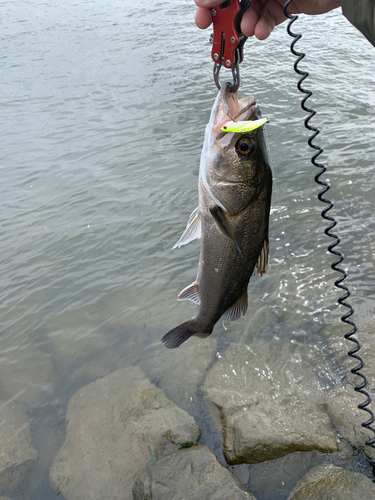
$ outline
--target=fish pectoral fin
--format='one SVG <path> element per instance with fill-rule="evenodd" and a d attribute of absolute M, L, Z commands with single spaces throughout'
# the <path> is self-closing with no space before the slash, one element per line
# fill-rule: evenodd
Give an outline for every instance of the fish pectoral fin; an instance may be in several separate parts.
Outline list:
<path fill-rule="evenodd" d="M 230 232 L 226 224 L 221 208 L 217 205 L 216 204 L 212 204 L 212 205 L 208 207 L 211 214 L 216 224 L 216 225 L 221 233 L 226 236 L 233 241 L 241 257 L 243 257 L 243 256 L 239 247 L 235 239 L 231 233 Z"/>
<path fill-rule="evenodd" d="M 258 274 L 261 276 L 265 273 L 266 273 L 268 261 L 269 249 L 269 242 L 268 237 L 267 237 L 264 242 L 261 252 L 258 258 L 258 260 L 256 266 Z"/>
<path fill-rule="evenodd" d="M 201 238 L 201 220 L 199 212 L 199 205 L 191 214 L 185 230 L 184 232 L 178 241 L 173 247 L 173 249 L 178 248 L 196 239 Z"/>
<path fill-rule="evenodd" d="M 178 296 L 178 300 L 180 301 L 185 300 L 189 300 L 199 305 L 200 305 L 200 300 L 197 287 L 196 282 L 194 282 L 188 286 L 181 291 Z"/>
<path fill-rule="evenodd" d="M 222 319 L 225 320 L 234 321 L 245 315 L 246 312 L 248 307 L 248 300 L 247 289 L 240 298 L 229 308 L 228 308 L 222 316 Z"/>
<path fill-rule="evenodd" d="M 212 204 L 212 205 L 208 207 L 211 214 L 220 232 L 232 240 L 233 240 L 233 236 L 230 233 L 226 225 L 221 208 L 217 205 L 216 204 Z"/>

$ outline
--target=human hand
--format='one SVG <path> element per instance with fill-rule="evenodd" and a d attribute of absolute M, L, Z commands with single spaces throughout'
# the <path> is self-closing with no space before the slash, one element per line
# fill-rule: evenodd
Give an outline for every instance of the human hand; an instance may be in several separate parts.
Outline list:
<path fill-rule="evenodd" d="M 249 37 L 254 36 L 260 40 L 268 38 L 274 28 L 286 19 L 283 12 L 283 7 L 286 0 L 250 0 L 250 5 L 243 16 L 241 24 L 241 29 L 244 34 Z M 302 13 L 312 15 L 323 14 L 340 6 L 340 0 L 294 0 L 288 8 L 288 11 L 293 14 L 298 14 Z M 220 5 L 225 0 L 194 0 L 197 6 L 195 21 L 198 28 L 205 29 L 209 27 L 212 22 L 211 9 L 216 6 Z"/>

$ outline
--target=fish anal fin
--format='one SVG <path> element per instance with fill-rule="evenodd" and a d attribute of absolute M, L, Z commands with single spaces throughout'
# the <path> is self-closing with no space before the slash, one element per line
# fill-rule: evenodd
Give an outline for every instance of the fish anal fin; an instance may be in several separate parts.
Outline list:
<path fill-rule="evenodd" d="M 200 305 L 200 300 L 197 287 L 196 282 L 194 282 L 188 286 L 181 291 L 178 296 L 178 300 L 180 301 L 185 300 L 189 300 L 199 305 Z"/>
<path fill-rule="evenodd" d="M 227 226 L 221 209 L 218 205 L 214 204 L 208 207 L 211 214 L 220 232 L 233 241 L 241 257 L 243 257 L 240 249 L 235 239 L 231 233 L 230 232 Z"/>
<path fill-rule="evenodd" d="M 248 307 L 248 301 L 247 288 L 246 290 L 240 298 L 229 308 L 228 308 L 222 316 L 222 319 L 225 320 L 234 321 L 245 315 L 246 312 Z"/>
<path fill-rule="evenodd" d="M 261 276 L 266 273 L 268 261 L 269 249 L 269 242 L 268 238 L 266 238 L 257 262 L 256 266 L 259 276 Z"/>
<path fill-rule="evenodd" d="M 178 248 L 196 239 L 201 238 L 201 220 L 199 212 L 199 205 L 191 214 L 185 230 L 184 232 L 178 241 L 173 247 L 173 249 Z"/>

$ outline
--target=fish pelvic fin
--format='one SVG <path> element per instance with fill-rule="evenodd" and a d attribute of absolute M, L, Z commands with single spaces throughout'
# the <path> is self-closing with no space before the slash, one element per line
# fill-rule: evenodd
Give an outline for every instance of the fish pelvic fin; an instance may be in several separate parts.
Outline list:
<path fill-rule="evenodd" d="M 245 315 L 246 312 L 248 307 L 248 300 L 247 289 L 246 289 L 242 296 L 229 308 L 228 308 L 222 316 L 223 321 L 227 320 L 232 321 L 234 321 Z"/>
<path fill-rule="evenodd" d="M 186 228 L 184 232 L 178 241 L 173 247 L 173 249 L 178 248 L 196 239 L 201 238 L 201 220 L 199 212 L 199 206 L 190 214 L 188 222 Z"/>
<path fill-rule="evenodd" d="M 269 249 L 269 242 L 268 237 L 264 240 L 264 244 L 258 259 L 256 266 L 259 276 L 261 276 L 266 273 L 268 261 Z"/>
<path fill-rule="evenodd" d="M 170 349 L 178 348 L 181 344 L 187 340 L 197 332 L 191 328 L 191 319 L 174 328 L 164 335 L 161 341 L 164 345 L 166 347 Z"/>
<path fill-rule="evenodd" d="M 199 305 L 200 305 L 200 300 L 197 287 L 196 282 L 194 282 L 188 286 L 181 291 L 178 296 L 178 300 L 180 301 L 185 300 L 189 300 Z"/>
<path fill-rule="evenodd" d="M 227 226 L 223 215 L 222 210 L 218 205 L 214 204 L 214 205 L 208 207 L 211 214 L 215 222 L 217 227 L 221 233 L 233 241 L 240 256 L 243 258 L 243 256 L 239 246 L 232 234 L 230 232 Z"/>

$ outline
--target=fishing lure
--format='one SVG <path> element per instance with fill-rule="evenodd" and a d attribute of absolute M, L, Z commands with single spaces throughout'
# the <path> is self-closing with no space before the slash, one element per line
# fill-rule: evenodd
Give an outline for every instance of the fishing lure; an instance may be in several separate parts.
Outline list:
<path fill-rule="evenodd" d="M 221 132 L 226 132 L 243 133 L 252 131 L 256 129 L 269 122 L 269 118 L 261 118 L 263 119 L 244 121 L 236 121 L 238 122 L 230 121 L 226 122 L 220 129 Z"/>

